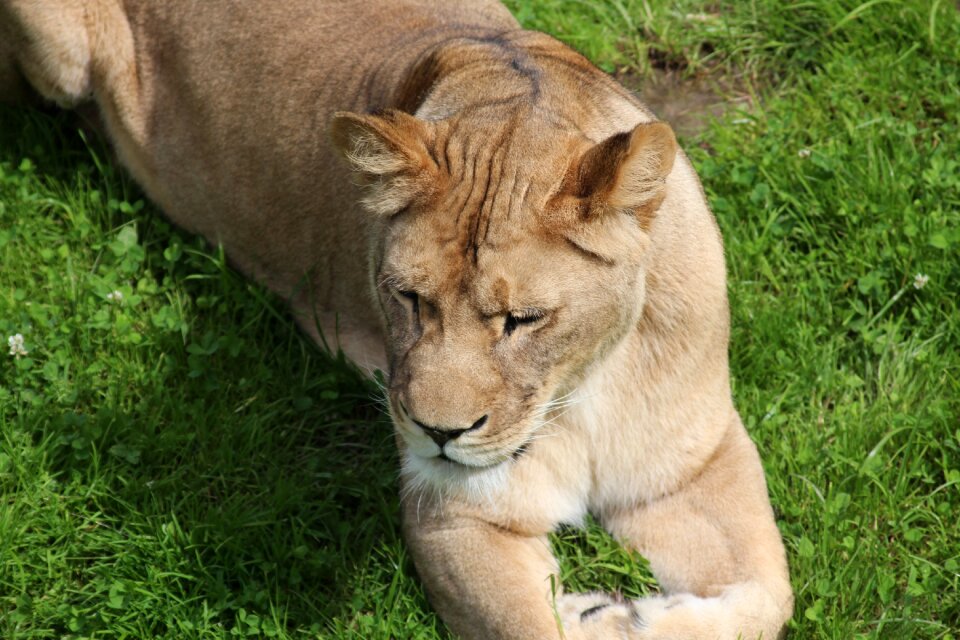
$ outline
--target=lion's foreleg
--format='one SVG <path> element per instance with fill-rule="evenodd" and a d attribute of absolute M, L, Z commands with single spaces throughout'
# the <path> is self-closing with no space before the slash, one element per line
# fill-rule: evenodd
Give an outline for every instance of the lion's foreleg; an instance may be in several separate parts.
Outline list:
<path fill-rule="evenodd" d="M 562 603 L 571 638 L 625 637 L 640 640 L 668 639 L 771 640 L 778 637 L 792 612 L 792 596 L 782 542 L 773 518 L 757 453 L 737 418 L 717 452 L 702 472 L 680 491 L 649 504 L 602 515 L 605 526 L 626 544 L 646 555 L 665 595 L 626 603 L 595 601 L 597 596 L 567 596 Z"/>
<path fill-rule="evenodd" d="M 405 535 L 419 574 L 433 605 L 449 628 L 462 638 L 479 640 L 535 638 L 545 640 L 561 639 L 553 598 L 560 596 L 556 565 L 546 535 L 530 536 L 511 532 L 476 519 L 459 517 L 419 518 L 416 512 L 416 495 L 405 501 L 404 516 Z"/>

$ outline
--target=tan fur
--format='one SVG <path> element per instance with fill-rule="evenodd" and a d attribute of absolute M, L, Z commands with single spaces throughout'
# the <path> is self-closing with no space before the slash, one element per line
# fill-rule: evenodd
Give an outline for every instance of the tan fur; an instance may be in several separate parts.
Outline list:
<path fill-rule="evenodd" d="M 419 572 L 438 611 L 453 630 L 466 638 L 774 638 L 793 610 L 786 564 L 758 457 L 731 402 L 727 358 L 728 320 L 722 243 L 694 172 L 666 124 L 658 123 L 633 96 L 552 37 L 522 30 L 494 0 L 460 3 L 420 0 L 240 3 L 223 0 L 0 0 L 0 96 L 10 97 L 21 72 L 39 93 L 66 106 L 94 99 L 123 162 L 173 221 L 222 245 L 238 268 L 288 297 L 298 321 L 314 338 L 343 349 L 361 365 L 389 370 L 389 398 L 403 458 L 404 529 Z M 546 535 L 561 523 L 578 524 L 589 511 L 625 543 L 648 557 L 665 595 L 626 603 L 601 594 L 563 594 Z"/>

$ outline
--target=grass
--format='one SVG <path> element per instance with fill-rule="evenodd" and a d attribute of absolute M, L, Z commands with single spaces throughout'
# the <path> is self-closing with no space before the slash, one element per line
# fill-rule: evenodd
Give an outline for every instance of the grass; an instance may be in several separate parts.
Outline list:
<path fill-rule="evenodd" d="M 84 138 L 71 115 L 7 109 L 0 111 L 0 337 L 23 334 L 26 357 L 0 354 L 0 636 L 7 638 L 440 638 L 448 636 L 426 602 L 399 537 L 395 457 L 390 426 L 379 414 L 371 385 L 309 344 L 293 327 L 281 302 L 230 272 L 216 249 L 171 228 L 122 173 L 99 141 Z M 726 239 L 733 320 L 731 353 L 736 403 L 761 450 L 798 594 L 792 638 L 957 638 L 960 622 L 960 224 L 960 17 L 948 2 L 699 2 L 512 0 L 510 6 L 526 25 L 556 33 L 609 70 L 641 74 L 668 67 L 688 76 L 736 77 L 759 96 L 750 111 L 732 111 L 683 144 L 698 168 Z M 554 536 L 566 583 L 574 589 L 615 589 L 634 597 L 656 588 L 642 562 L 593 526 Z M 916 273 L 930 278 L 916 289 Z"/>

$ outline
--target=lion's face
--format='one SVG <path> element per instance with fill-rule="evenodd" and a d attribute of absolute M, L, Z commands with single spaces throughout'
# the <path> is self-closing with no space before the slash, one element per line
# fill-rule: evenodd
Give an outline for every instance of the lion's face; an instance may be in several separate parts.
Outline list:
<path fill-rule="evenodd" d="M 458 237 L 454 216 L 442 210 L 402 213 L 389 229 L 383 258 L 376 277 L 389 331 L 390 397 L 395 423 L 414 454 L 425 458 L 444 457 L 451 462 L 477 467 L 497 464 L 517 453 L 544 423 L 548 404 L 564 381 L 595 356 L 603 344 L 619 339 L 638 305 L 637 271 L 629 266 L 596 264 L 556 239 L 527 228 L 506 228 L 490 238 L 474 253 Z"/>
<path fill-rule="evenodd" d="M 492 468 L 520 455 L 550 418 L 559 395 L 635 325 L 643 305 L 646 228 L 659 202 L 674 153 L 672 133 L 663 125 L 647 125 L 595 145 L 578 136 L 554 130 L 495 121 L 464 126 L 460 123 L 428 123 L 395 112 L 381 116 L 342 116 L 334 128 L 335 139 L 372 184 L 367 206 L 388 216 L 373 261 L 373 276 L 387 330 L 390 367 L 389 403 L 396 427 L 420 469 L 429 468 L 432 476 Z"/>

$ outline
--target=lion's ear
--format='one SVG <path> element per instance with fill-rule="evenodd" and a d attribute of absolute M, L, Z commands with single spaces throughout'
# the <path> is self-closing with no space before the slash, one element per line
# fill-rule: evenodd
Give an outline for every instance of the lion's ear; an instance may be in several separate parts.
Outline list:
<path fill-rule="evenodd" d="M 362 201 L 366 208 L 379 215 L 392 215 L 406 207 L 419 195 L 430 188 L 437 168 L 429 153 L 428 146 L 432 137 L 432 132 L 428 123 L 404 112 L 393 110 L 388 110 L 374 115 L 363 115 L 346 112 L 336 112 L 331 124 L 330 133 L 334 146 L 360 176 L 366 193 Z"/>
<path fill-rule="evenodd" d="M 586 201 L 581 215 L 587 220 L 593 219 L 610 210 L 632 212 L 645 228 L 653 218 L 665 195 L 665 183 L 673 165 L 677 149 L 674 133 L 666 123 L 640 123 L 631 131 L 617 134 L 593 146 L 583 155 L 573 176 L 576 195 Z"/>

